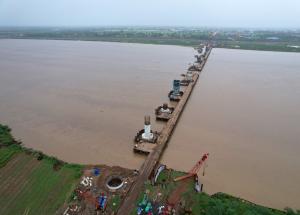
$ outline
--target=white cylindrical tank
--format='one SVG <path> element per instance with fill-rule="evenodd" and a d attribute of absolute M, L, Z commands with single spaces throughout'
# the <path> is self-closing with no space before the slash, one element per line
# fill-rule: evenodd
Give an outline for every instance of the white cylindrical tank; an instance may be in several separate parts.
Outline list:
<path fill-rule="evenodd" d="M 144 131 L 144 133 L 142 135 L 142 139 L 149 140 L 153 139 L 153 135 L 154 136 L 152 132 L 151 134 L 151 129 L 150 116 L 145 116 Z"/>

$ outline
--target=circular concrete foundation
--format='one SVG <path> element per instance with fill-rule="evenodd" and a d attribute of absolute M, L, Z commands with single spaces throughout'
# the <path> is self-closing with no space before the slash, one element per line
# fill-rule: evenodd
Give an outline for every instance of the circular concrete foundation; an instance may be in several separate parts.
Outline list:
<path fill-rule="evenodd" d="M 124 184 L 124 183 L 121 177 L 119 176 L 112 176 L 108 178 L 106 184 L 107 187 L 111 190 L 117 190 L 121 188 Z"/>

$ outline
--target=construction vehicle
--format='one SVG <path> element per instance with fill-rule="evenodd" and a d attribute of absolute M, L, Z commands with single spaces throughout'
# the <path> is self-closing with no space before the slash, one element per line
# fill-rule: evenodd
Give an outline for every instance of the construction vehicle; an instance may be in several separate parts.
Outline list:
<path fill-rule="evenodd" d="M 208 158 L 209 154 L 207 153 L 202 156 L 201 160 L 198 161 L 195 166 L 191 169 L 187 175 L 181 176 L 174 179 L 175 182 L 180 182 L 179 186 L 172 192 L 167 201 L 168 201 L 168 206 L 173 208 L 174 211 L 177 206 L 181 198 L 181 194 L 186 191 L 186 190 L 188 187 L 188 180 L 184 180 L 189 178 L 194 177 L 195 183 L 196 181 L 195 188 L 197 192 L 201 192 L 202 190 L 202 186 L 200 185 L 199 184 L 197 173 L 201 167 Z M 200 187 L 197 186 L 199 185 Z"/>
<path fill-rule="evenodd" d="M 201 167 L 205 162 L 208 158 L 209 154 L 207 153 L 202 156 L 201 160 L 198 161 L 193 168 L 189 171 L 187 175 L 181 176 L 174 179 L 175 182 L 178 181 L 186 179 L 194 176 L 197 175 L 197 174 Z"/>
<path fill-rule="evenodd" d="M 169 99 L 172 101 L 179 101 L 183 95 L 183 93 L 184 92 L 180 91 L 180 80 L 173 80 L 173 90 L 170 91 L 168 95 Z"/>
<path fill-rule="evenodd" d="M 79 197 L 85 200 L 91 204 L 94 205 L 96 210 L 100 210 L 105 211 L 107 203 L 107 196 L 103 193 L 98 197 L 94 197 L 90 191 L 84 191 L 77 189 L 76 192 Z"/>
<path fill-rule="evenodd" d="M 162 120 L 167 121 L 170 119 L 175 108 L 173 107 L 169 107 L 167 103 L 165 103 L 162 105 L 157 107 L 155 110 L 156 119 L 158 120 Z"/>
<path fill-rule="evenodd" d="M 146 214 L 145 213 L 150 215 L 150 214 L 152 215 L 153 214 L 152 212 L 152 208 L 153 210 L 152 204 L 149 200 L 147 194 L 145 193 L 142 200 L 138 205 L 137 212 L 138 215 L 142 214 Z"/>
<path fill-rule="evenodd" d="M 98 198 L 99 206 L 102 211 L 105 211 L 107 203 L 107 196 L 102 193 Z"/>

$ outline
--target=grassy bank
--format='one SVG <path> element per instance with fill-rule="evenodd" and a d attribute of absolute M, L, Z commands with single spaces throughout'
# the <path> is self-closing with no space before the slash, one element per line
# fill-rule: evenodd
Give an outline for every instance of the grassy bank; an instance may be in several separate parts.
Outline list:
<path fill-rule="evenodd" d="M 0 151 L 0 178 L 1 182 L 0 191 L 0 214 L 12 215 L 19 214 L 55 214 L 55 212 L 67 202 L 79 179 L 82 167 L 79 165 L 73 165 L 62 162 L 53 157 L 49 157 L 33 150 L 25 148 L 18 144 L 13 138 L 8 127 L 6 126 L 0 125 L 0 142 L 1 146 Z"/>
<path fill-rule="evenodd" d="M 21 214 L 55 214 L 59 209 L 61 210 L 69 201 L 82 173 L 83 166 L 79 165 L 65 163 L 53 157 L 46 156 L 43 153 L 22 147 L 12 136 L 8 127 L 0 124 L 0 214 L 10 215 Z M 222 193 L 218 193 L 211 196 L 204 193 L 198 193 L 194 191 L 194 180 L 191 178 L 186 180 L 183 187 L 181 182 L 174 182 L 173 179 L 186 173 L 170 170 L 164 170 L 159 176 L 156 184 L 152 185 L 149 181 L 145 182 L 145 189 L 140 195 L 136 205 L 140 205 L 144 197 L 145 193 L 149 201 L 156 207 L 166 204 L 178 189 L 183 188 L 178 192 L 180 205 L 177 203 L 177 210 L 182 214 L 186 214 L 187 211 L 195 215 L 295 215 L 299 215 L 300 211 L 296 212 L 290 209 L 282 211 L 265 207 Z M 116 213 L 121 201 L 120 195 L 113 195 L 108 203 L 108 208 Z M 137 214 L 136 210 L 131 214 Z"/>
<path fill-rule="evenodd" d="M 218 193 L 213 195 L 209 195 L 203 192 L 199 193 L 195 192 L 194 187 L 194 179 L 188 179 L 184 182 L 174 182 L 173 179 L 184 174 L 184 173 L 171 170 L 167 170 L 162 172 L 158 178 L 157 182 L 154 186 L 148 181 L 145 185 L 144 193 L 141 193 L 137 202 L 136 205 L 140 205 L 146 192 L 149 200 L 155 208 L 155 206 L 166 205 L 170 198 L 183 183 L 186 183 L 185 189 L 178 194 L 180 195 L 176 210 L 180 214 L 207 215 L 299 215 L 300 211 L 296 212 L 288 208 L 283 211 L 262 206 L 250 202 L 224 193 Z M 131 213 L 133 215 L 137 213 L 137 209 Z"/>

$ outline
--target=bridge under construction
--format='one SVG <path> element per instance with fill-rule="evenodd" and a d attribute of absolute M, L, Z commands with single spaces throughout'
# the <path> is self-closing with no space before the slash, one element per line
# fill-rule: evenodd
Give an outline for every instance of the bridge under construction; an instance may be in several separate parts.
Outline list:
<path fill-rule="evenodd" d="M 186 83 L 189 78 L 190 80 L 186 88 L 182 95 L 181 93 L 177 104 L 172 113 L 171 117 L 170 117 L 155 141 L 142 141 L 135 145 L 135 151 L 144 152 L 148 154 L 146 159 L 142 165 L 139 170 L 139 174 L 134 182 L 123 200 L 119 209 L 118 210 L 117 215 L 130 215 L 136 206 L 136 202 L 140 194 L 143 190 L 144 184 L 149 178 L 149 177 L 158 163 L 165 149 L 175 127 L 194 88 L 198 80 L 200 74 L 203 68 L 204 67 L 212 49 L 210 45 L 207 45 L 203 47 L 198 49 L 199 55 L 195 56 L 197 60 L 193 65 L 188 68 L 188 73 L 183 82 Z M 142 137 L 143 133 L 147 137 L 146 133 L 150 134 L 151 130 L 146 128 L 140 132 Z M 148 135 L 149 138 L 153 136 Z"/>

